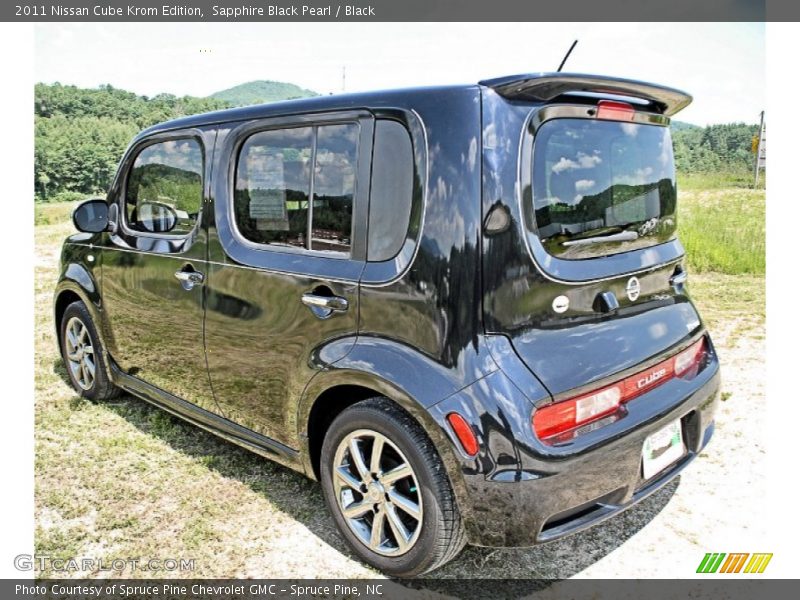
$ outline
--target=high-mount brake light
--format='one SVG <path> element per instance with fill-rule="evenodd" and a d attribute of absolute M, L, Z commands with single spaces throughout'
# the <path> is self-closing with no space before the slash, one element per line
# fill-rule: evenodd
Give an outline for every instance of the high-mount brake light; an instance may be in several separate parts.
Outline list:
<path fill-rule="evenodd" d="M 532 423 L 534 432 L 540 440 L 549 445 L 570 439 L 604 425 L 601 421 L 613 422 L 625 414 L 623 405 L 644 393 L 676 377 L 683 377 L 698 368 L 706 354 L 706 343 L 705 336 L 681 352 L 646 369 L 612 384 L 582 395 L 539 408 L 533 412 Z M 595 427 L 586 427 L 594 422 Z"/>
<path fill-rule="evenodd" d="M 624 121 L 629 121 L 633 120 L 635 111 L 632 105 L 624 102 L 605 100 L 598 101 L 596 118 L 601 119 Z"/>

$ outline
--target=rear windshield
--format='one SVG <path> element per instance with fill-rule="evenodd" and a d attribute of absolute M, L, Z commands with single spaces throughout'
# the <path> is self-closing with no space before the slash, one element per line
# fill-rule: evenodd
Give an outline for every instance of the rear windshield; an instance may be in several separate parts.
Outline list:
<path fill-rule="evenodd" d="M 590 258 L 638 249 L 666 242 L 675 236 L 676 191 L 672 144 L 668 127 L 589 119 L 556 119 L 544 123 L 536 133 L 533 156 L 533 199 L 537 232 L 545 248 L 550 254 L 566 259 Z"/>

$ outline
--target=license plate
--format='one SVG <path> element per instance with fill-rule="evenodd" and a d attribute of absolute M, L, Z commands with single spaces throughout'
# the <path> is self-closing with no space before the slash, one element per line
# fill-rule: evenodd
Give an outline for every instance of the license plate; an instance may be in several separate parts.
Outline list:
<path fill-rule="evenodd" d="M 677 419 L 651 435 L 645 441 L 643 447 L 643 476 L 646 480 L 658 473 L 682 457 L 685 452 L 680 419 Z"/>

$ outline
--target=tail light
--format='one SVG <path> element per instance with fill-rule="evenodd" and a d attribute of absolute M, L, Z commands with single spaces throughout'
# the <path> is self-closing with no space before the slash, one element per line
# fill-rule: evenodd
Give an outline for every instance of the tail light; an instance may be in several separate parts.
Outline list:
<path fill-rule="evenodd" d="M 533 427 L 538 437 L 544 441 L 589 423 L 603 418 L 618 411 L 623 397 L 622 387 L 616 384 L 587 395 L 553 404 L 536 410 L 533 416 Z"/>
<path fill-rule="evenodd" d="M 702 338 L 685 350 L 649 368 L 610 385 L 577 397 L 542 407 L 534 411 L 532 419 L 533 430 L 539 439 L 550 445 L 567 440 L 614 421 L 623 416 L 623 404 L 675 377 L 684 377 L 696 373 L 706 353 L 705 338 Z M 596 427 L 587 427 L 594 423 Z"/>
<path fill-rule="evenodd" d="M 605 100 L 601 100 L 598 104 L 596 118 L 601 119 L 624 121 L 629 121 L 633 120 L 635 110 L 632 105 L 624 102 Z"/>
<path fill-rule="evenodd" d="M 675 356 L 674 368 L 675 376 L 682 377 L 698 366 L 706 352 L 705 343 L 705 338 L 702 338 L 687 349 Z"/>

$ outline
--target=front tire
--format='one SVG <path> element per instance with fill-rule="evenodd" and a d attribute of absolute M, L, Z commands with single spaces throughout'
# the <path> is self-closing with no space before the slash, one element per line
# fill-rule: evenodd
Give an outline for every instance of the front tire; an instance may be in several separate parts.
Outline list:
<path fill-rule="evenodd" d="M 119 395 L 121 391 L 111 382 L 102 345 L 91 317 L 83 302 L 77 301 L 67 306 L 62 317 L 60 328 L 60 342 L 62 357 L 70 380 L 74 388 L 81 396 L 94 401 L 101 401 L 111 399 Z"/>
<path fill-rule="evenodd" d="M 412 577 L 433 570 L 453 559 L 465 545 L 466 538 L 451 486 L 440 458 L 428 436 L 416 421 L 387 398 L 378 397 L 359 402 L 342 412 L 332 423 L 326 435 L 321 452 L 321 480 L 326 501 L 337 525 L 351 548 L 363 561 L 393 577 Z"/>

